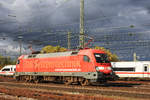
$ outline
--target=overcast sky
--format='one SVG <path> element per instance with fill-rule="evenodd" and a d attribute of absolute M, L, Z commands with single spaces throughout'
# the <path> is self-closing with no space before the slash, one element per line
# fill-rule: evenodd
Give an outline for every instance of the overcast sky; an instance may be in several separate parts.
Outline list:
<path fill-rule="evenodd" d="M 79 24 L 80 6 L 80 0 L 0 0 L 0 31 L 1 37 L 6 36 L 7 36 L 7 40 L 0 40 L 0 45 L 5 45 L 10 43 L 11 40 L 12 48 L 10 47 L 8 48 L 12 49 L 14 44 L 16 48 L 16 42 L 12 42 L 14 37 L 16 36 L 16 32 L 20 31 L 24 31 L 35 30 L 33 31 L 47 30 L 51 29 L 52 30 L 58 30 L 60 29 L 56 27 L 58 26 L 63 26 L 64 29 L 67 29 L 69 27 L 65 24 L 77 25 Z M 94 30 L 98 28 L 98 29 L 106 27 L 110 29 L 113 27 L 121 27 L 133 25 L 140 28 L 142 32 L 143 31 L 148 27 L 143 26 L 149 24 L 150 24 L 150 0 L 85 0 L 85 18 L 87 30 Z"/>

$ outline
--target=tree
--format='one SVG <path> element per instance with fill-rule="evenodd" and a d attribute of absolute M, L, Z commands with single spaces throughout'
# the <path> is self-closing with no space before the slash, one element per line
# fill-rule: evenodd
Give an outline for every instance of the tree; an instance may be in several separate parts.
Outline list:
<path fill-rule="evenodd" d="M 41 53 L 50 53 L 59 52 L 63 52 L 67 51 L 67 49 L 59 46 L 53 46 L 49 45 L 44 47 L 43 47 L 41 51 Z M 100 47 L 96 46 L 95 49 L 103 50 L 103 51 L 107 53 L 108 56 L 110 61 L 119 61 L 118 56 L 116 54 L 112 54 L 108 49 L 107 51 L 104 47 Z"/>
<path fill-rule="evenodd" d="M 108 49 L 107 51 L 104 47 L 100 47 L 96 46 L 95 49 L 103 50 L 105 53 L 106 51 L 106 53 L 108 56 L 110 61 L 119 61 L 119 59 L 117 55 L 116 54 L 112 54 Z"/>
<path fill-rule="evenodd" d="M 16 61 L 11 59 L 10 57 L 4 57 L 0 55 L 0 69 L 6 65 L 12 65 L 16 64 Z"/>
<path fill-rule="evenodd" d="M 63 47 L 58 46 L 54 46 L 48 45 L 49 46 L 44 46 L 46 47 L 42 48 L 41 53 L 50 53 L 59 52 L 63 52 L 67 51 L 67 49 Z"/>

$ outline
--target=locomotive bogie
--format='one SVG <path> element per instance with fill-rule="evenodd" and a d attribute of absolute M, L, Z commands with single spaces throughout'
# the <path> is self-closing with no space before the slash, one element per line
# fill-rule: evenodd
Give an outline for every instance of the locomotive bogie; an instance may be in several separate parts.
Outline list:
<path fill-rule="evenodd" d="M 28 76 L 22 75 L 24 76 L 16 76 L 16 80 L 26 82 L 31 82 L 38 83 L 43 81 L 58 82 L 65 83 L 67 85 L 74 83 L 75 84 L 88 85 L 90 82 L 90 80 L 82 77 L 78 77 L 68 76 Z"/>

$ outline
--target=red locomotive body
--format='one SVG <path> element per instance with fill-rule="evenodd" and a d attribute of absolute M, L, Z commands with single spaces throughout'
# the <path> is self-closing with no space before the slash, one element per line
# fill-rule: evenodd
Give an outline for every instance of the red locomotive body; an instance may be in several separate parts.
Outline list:
<path fill-rule="evenodd" d="M 116 78 L 115 77 L 115 75 L 112 70 L 111 65 L 107 58 L 107 56 L 104 52 L 100 50 L 90 49 L 83 49 L 85 50 L 74 51 L 62 52 L 58 53 L 40 54 L 24 55 L 20 57 L 19 56 L 18 62 L 16 68 L 16 74 L 15 72 L 16 79 L 28 81 L 34 81 L 38 82 L 42 80 L 55 81 L 61 81 L 66 83 L 67 84 L 73 83 L 76 82 L 80 83 L 83 85 L 85 85 L 91 82 L 101 81 L 105 81 Z"/>

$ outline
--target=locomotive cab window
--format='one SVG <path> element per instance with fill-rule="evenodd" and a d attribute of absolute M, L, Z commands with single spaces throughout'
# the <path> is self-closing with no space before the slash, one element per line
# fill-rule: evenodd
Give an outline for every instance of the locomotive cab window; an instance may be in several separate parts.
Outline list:
<path fill-rule="evenodd" d="M 87 56 L 85 54 L 83 60 L 86 62 L 90 62 L 90 58 Z"/>
<path fill-rule="evenodd" d="M 110 63 L 110 60 L 109 62 L 108 58 L 106 54 L 96 53 L 94 55 L 97 63 Z"/>
<path fill-rule="evenodd" d="M 17 64 L 20 64 L 20 60 L 17 60 Z"/>

